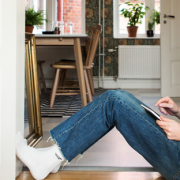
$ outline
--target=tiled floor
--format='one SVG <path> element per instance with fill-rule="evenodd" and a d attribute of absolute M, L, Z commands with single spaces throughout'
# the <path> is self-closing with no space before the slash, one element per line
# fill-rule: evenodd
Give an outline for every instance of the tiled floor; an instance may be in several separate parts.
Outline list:
<path fill-rule="evenodd" d="M 152 166 L 140 155 L 131 148 L 126 142 L 121 134 L 114 128 L 114 129 L 101 139 L 94 145 L 85 152 L 83 158 L 78 161 L 78 164 L 77 162 L 78 156 L 73 160 L 71 162 L 68 166 L 72 168 L 84 167 L 88 168 L 89 167 L 115 167 L 113 168 L 122 167 L 146 167 L 148 168 Z M 157 99 L 161 98 L 160 94 L 160 90 L 126 90 L 131 93 L 136 97 L 158 112 L 159 112 L 157 108 L 153 105 L 159 100 Z M 42 119 L 43 125 L 43 140 L 35 147 L 39 148 L 51 146 L 51 142 L 46 142 L 46 141 L 50 135 L 49 134 L 49 130 L 53 128 L 68 118 L 69 117 L 64 117 L 62 118 L 44 118 Z M 179 106 L 180 104 L 180 98 L 176 98 L 175 101 L 176 101 Z M 174 118 L 170 117 L 172 118 L 170 119 L 176 119 Z"/>

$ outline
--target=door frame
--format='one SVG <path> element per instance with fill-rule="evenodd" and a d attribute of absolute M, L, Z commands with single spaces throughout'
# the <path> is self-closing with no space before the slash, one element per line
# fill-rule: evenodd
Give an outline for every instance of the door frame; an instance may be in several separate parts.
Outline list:
<path fill-rule="evenodd" d="M 1 85 L 0 116 L 0 154 L 1 154 L 0 161 L 0 179 L 12 180 L 15 179 L 16 175 L 20 173 L 22 169 L 22 163 L 16 158 L 15 143 L 15 136 L 17 131 L 24 133 L 24 81 L 25 77 L 24 72 L 24 54 L 25 50 L 24 46 L 25 36 L 25 0 L 15 0 L 10 2 L 8 1 L 1 0 L 1 7 L 2 11 L 0 11 L 1 26 L 0 35 L 1 39 L 0 52 L 0 59 Z"/>

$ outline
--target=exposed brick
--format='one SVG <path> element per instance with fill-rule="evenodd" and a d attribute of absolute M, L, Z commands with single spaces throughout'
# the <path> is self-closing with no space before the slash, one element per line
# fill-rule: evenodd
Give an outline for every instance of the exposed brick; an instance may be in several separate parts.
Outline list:
<path fill-rule="evenodd" d="M 71 20 L 73 23 L 73 33 L 80 33 L 81 31 L 81 0 L 63 0 L 63 20 L 65 24 L 68 24 L 67 28 L 65 25 L 65 33 L 69 33 L 69 24 Z"/>
<path fill-rule="evenodd" d="M 71 16 L 71 20 L 72 18 L 73 20 L 77 18 L 75 16 Z"/>
<path fill-rule="evenodd" d="M 75 7 L 75 10 L 79 10 L 79 7 Z"/>

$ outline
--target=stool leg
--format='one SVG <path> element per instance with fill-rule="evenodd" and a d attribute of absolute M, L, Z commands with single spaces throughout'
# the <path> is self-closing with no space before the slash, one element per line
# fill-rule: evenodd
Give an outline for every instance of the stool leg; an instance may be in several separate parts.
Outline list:
<path fill-rule="evenodd" d="M 90 88 L 88 79 L 86 70 L 84 70 L 84 74 L 86 87 L 87 93 L 87 100 L 88 102 L 92 102 L 92 97 Z"/>
<path fill-rule="evenodd" d="M 43 71 L 42 66 L 42 64 L 39 65 L 41 76 L 42 82 L 43 84 L 43 88 L 45 92 L 46 90 L 46 85 Z"/>
<path fill-rule="evenodd" d="M 38 86 L 39 90 L 39 94 L 41 95 L 41 86 L 40 82 L 39 73 L 37 73 L 38 77 L 38 84 L 39 88 Z M 39 63 L 38 66 L 40 69 Z"/>
<path fill-rule="evenodd" d="M 57 69 L 55 75 L 53 86 L 51 91 L 50 104 L 50 108 L 52 108 L 53 107 L 56 94 L 57 88 L 58 88 L 58 84 L 59 80 L 58 82 L 59 78 L 59 75 L 60 69 Z"/>
<path fill-rule="evenodd" d="M 41 89 L 40 82 L 38 82 L 39 86 L 39 93 L 41 96 Z"/>

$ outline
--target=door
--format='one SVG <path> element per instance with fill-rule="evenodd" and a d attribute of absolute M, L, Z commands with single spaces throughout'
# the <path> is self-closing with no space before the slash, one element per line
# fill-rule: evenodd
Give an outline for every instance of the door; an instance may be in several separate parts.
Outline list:
<path fill-rule="evenodd" d="M 14 0 L 12 1 L 0 0 L 0 80 L 0 102 L 0 128 L 0 155 L 1 153 L 0 162 L 0 180 L 15 180 L 16 175 L 22 170 L 23 164 L 19 160 L 15 158 L 15 135 L 17 131 L 21 131 L 23 134 L 24 124 L 24 80 L 25 48 L 24 44 L 25 40 L 25 9 L 24 0 Z M 13 30 L 9 27 L 14 27 Z"/>
<path fill-rule="evenodd" d="M 161 0 L 161 93 L 162 97 L 166 96 L 175 97 L 180 97 L 180 9 L 179 11 L 180 4 L 180 0 Z"/>

